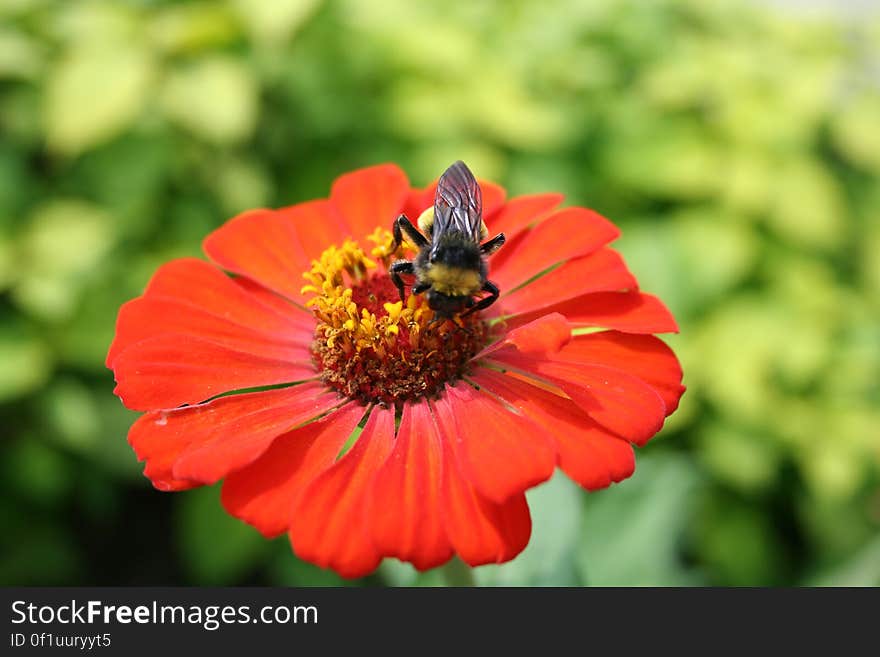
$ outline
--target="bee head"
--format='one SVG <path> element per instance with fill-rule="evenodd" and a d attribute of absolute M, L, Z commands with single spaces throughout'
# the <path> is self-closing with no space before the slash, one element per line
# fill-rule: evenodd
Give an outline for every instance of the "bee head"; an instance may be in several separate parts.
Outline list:
<path fill-rule="evenodd" d="M 426 295 L 428 304 L 438 317 L 448 319 L 460 313 L 474 304 L 473 299 L 468 296 L 452 296 L 440 293 L 431 288 Z"/>

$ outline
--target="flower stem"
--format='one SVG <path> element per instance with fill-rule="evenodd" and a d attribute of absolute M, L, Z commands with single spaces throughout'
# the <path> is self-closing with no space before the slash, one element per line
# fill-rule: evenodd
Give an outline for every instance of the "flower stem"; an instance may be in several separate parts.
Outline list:
<path fill-rule="evenodd" d="M 477 586 L 472 569 L 462 561 L 455 557 L 441 568 L 442 575 L 447 587 L 473 587 Z"/>

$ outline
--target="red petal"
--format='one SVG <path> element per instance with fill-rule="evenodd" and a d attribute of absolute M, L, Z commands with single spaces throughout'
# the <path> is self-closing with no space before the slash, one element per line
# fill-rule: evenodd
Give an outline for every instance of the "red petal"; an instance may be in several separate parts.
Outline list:
<path fill-rule="evenodd" d="M 489 266 L 488 277 L 490 280 L 494 279 L 494 272 L 503 270 L 510 255 L 516 253 L 519 249 L 523 242 L 527 241 L 530 230 L 523 230 L 510 237 L 506 237 L 506 241 L 501 249 L 489 257 Z M 501 288 L 502 292 L 508 292 L 510 288 Z M 490 232 L 491 237 L 498 233 L 496 232 Z M 534 276 L 541 272 L 533 272 Z"/>
<path fill-rule="evenodd" d="M 338 395 L 328 390 L 318 383 L 307 383 L 300 386 L 254 394 L 250 401 L 240 399 L 251 395 L 236 395 L 229 398 L 236 401 L 236 415 L 230 415 L 226 423 L 221 424 L 217 413 L 204 408 L 195 411 L 203 413 L 204 420 L 193 420 L 195 426 L 207 424 L 201 433 L 194 436 L 173 467 L 174 477 L 214 483 L 230 472 L 251 463 L 263 453 L 277 436 L 290 429 L 311 421 L 341 404 Z M 273 408 L 272 404 L 282 404 Z"/>
<path fill-rule="evenodd" d="M 294 501 L 311 481 L 334 463 L 338 454 L 364 414 L 364 408 L 355 403 L 350 403 L 320 420 L 306 425 L 277 437 L 268 449 L 254 462 L 228 475 L 222 486 L 222 503 L 228 512 L 255 527 L 267 537 L 274 537 L 289 529 Z"/>
<path fill-rule="evenodd" d="M 678 327 L 671 313 L 657 297 L 636 291 L 629 292 L 603 292 L 587 294 L 555 304 L 542 310 L 523 314 L 507 320 L 507 325 L 512 328 L 527 323 L 548 312 L 557 312 L 563 314 L 571 324 L 577 327 L 598 327 L 617 330 L 627 333 L 646 334 L 672 332 L 678 332 Z"/>
<path fill-rule="evenodd" d="M 534 281 L 504 296 L 501 301 L 504 314 L 521 314 L 543 309 L 566 300 L 588 293 L 618 291 L 637 287 L 637 282 L 627 268 L 621 256 L 615 251 L 609 248 L 604 248 L 593 254 L 571 260 Z"/>
<path fill-rule="evenodd" d="M 594 420 L 606 428 L 629 441 L 642 445 L 658 432 L 666 415 L 666 407 L 661 398 L 655 390 L 635 376 L 619 370 L 599 365 L 548 361 L 526 357 L 516 352 L 499 352 L 492 357 L 498 364 L 536 375 L 557 385 Z"/>
<path fill-rule="evenodd" d="M 512 251 L 508 253 L 503 261 L 493 263 L 492 279 L 503 289 L 511 289 L 524 282 L 551 266 L 574 257 L 589 254 L 619 236 L 620 230 L 606 219 L 588 209 L 574 207 L 560 210 L 543 221 L 530 231 Z"/>
<path fill-rule="evenodd" d="M 291 323 L 287 333 L 269 333 L 253 330 L 203 310 L 169 299 L 142 297 L 123 304 L 117 320 L 116 337 L 108 354 L 108 365 L 115 369 L 116 357 L 125 349 L 148 339 L 164 336 L 183 335 L 202 340 L 256 357 L 287 361 L 301 360 L 308 355 L 308 345 L 312 339 L 312 331 L 306 331 Z"/>
<path fill-rule="evenodd" d="M 180 480 L 202 483 L 212 483 L 231 471 L 258 457 L 276 436 L 293 427 L 311 419 L 339 403 L 335 396 L 325 394 L 321 384 L 311 383 L 289 388 L 223 397 L 201 405 L 166 411 L 155 411 L 141 416 L 131 428 L 128 439 L 139 459 L 146 461 L 145 473 L 157 488 L 166 489 L 169 482 Z"/>
<path fill-rule="evenodd" d="M 375 545 L 382 554 L 412 563 L 418 570 L 426 570 L 446 562 L 452 555 L 452 548 L 443 525 L 440 504 L 442 477 L 442 446 L 426 403 L 405 404 L 393 450 L 377 475 L 368 512 Z"/>
<path fill-rule="evenodd" d="M 234 218 L 210 234 L 203 242 L 203 249 L 210 259 L 226 270 L 245 276 L 278 293 L 298 302 L 303 300 L 300 290 L 305 283 L 302 274 L 310 269 L 310 262 L 298 238 L 296 229 L 290 220 L 281 214 L 270 210 L 256 210 L 244 213 Z"/>
<path fill-rule="evenodd" d="M 312 341 L 316 322 L 314 314 L 309 310 L 297 305 L 287 298 L 245 277 L 238 277 L 232 279 L 236 286 L 242 289 L 256 301 L 270 310 L 287 318 L 307 337 L 307 341 Z"/>
<path fill-rule="evenodd" d="M 194 259 L 174 260 L 161 267 L 150 282 L 144 295 L 125 304 L 118 317 L 115 337 L 107 356 L 107 366 L 111 368 L 117 355 L 130 346 L 147 338 L 169 333 L 185 333 L 257 355 L 278 358 L 297 355 L 296 348 L 310 342 L 315 321 L 303 312 L 294 310 L 291 305 L 285 314 L 268 308 L 211 264 Z"/>
<path fill-rule="evenodd" d="M 402 210 L 411 221 L 415 222 L 424 210 L 433 205 L 434 195 L 435 195 L 437 182 L 435 181 L 432 185 L 423 189 L 411 189 L 408 194 Z"/>
<path fill-rule="evenodd" d="M 571 339 L 571 326 L 564 317 L 556 312 L 540 317 L 532 322 L 507 332 L 504 337 L 491 345 L 478 354 L 476 358 L 482 358 L 500 349 L 512 347 L 524 354 L 537 355 L 556 352 Z"/>
<path fill-rule="evenodd" d="M 478 183 L 481 189 L 483 206 L 482 215 L 485 222 L 494 222 L 495 216 L 503 207 L 506 196 L 506 190 L 501 186 L 491 182 L 480 179 L 478 179 Z"/>
<path fill-rule="evenodd" d="M 503 232 L 509 240 L 526 228 L 542 219 L 544 215 L 556 208 L 565 199 L 562 194 L 551 193 L 520 196 L 511 199 L 503 206 L 488 226 L 491 236 Z"/>
<path fill-rule="evenodd" d="M 604 488 L 631 475 L 635 466 L 633 451 L 628 442 L 604 429 L 591 419 L 570 400 L 534 386 L 521 379 L 481 368 L 473 377 L 474 381 L 520 411 L 553 436 L 556 442 L 559 466 L 574 480 L 589 490 Z"/>
<path fill-rule="evenodd" d="M 666 407 L 667 416 L 676 410 L 681 396 L 685 389 L 681 384 L 682 370 L 677 358 L 670 348 L 657 337 L 642 335 L 630 335 L 612 331 L 576 336 L 565 348 L 551 356 L 552 359 L 575 363 L 589 363 L 603 365 L 627 372 L 637 377 L 651 386 L 662 398 Z"/>
<path fill-rule="evenodd" d="M 448 536 L 460 558 L 471 566 L 508 561 L 521 552 L 527 545 L 531 529 L 531 521 L 525 496 L 519 493 L 500 504 L 491 501 L 479 493 L 471 483 L 463 476 L 452 448 L 456 436 L 447 434 L 442 436 L 443 460 L 442 508 L 444 525 Z M 439 411 L 435 406 L 435 415 Z"/>
<path fill-rule="evenodd" d="M 194 404 L 226 392 L 262 386 L 300 381 L 317 376 L 307 347 L 300 348 L 297 359 L 282 360 L 262 357 L 229 348 L 206 340 L 183 334 L 167 334 L 138 342 L 116 356 L 112 363 L 117 383 L 114 393 L 122 399 L 125 406 L 133 410 L 171 409 L 186 404 Z"/>
<path fill-rule="evenodd" d="M 186 448 L 195 443 L 208 441 L 220 437 L 241 418 L 257 409 L 265 408 L 271 413 L 284 408 L 293 395 L 301 397 L 313 397 L 315 393 L 314 384 L 306 384 L 298 387 L 223 397 L 204 404 L 165 411 L 155 411 L 141 415 L 128 432 L 128 441 L 141 461 L 146 461 L 144 473 L 160 490 L 177 489 L 176 480 L 188 486 L 207 483 L 173 475 L 172 468 Z M 275 434 L 282 433 L 284 427 Z"/>
<path fill-rule="evenodd" d="M 549 478 L 555 469 L 556 457 L 553 442 L 547 434 L 528 420 L 510 412 L 495 400 L 465 384 L 454 387 L 447 386 L 444 396 L 434 404 L 444 435 L 449 436 L 461 470 L 481 493 L 495 502 L 500 503 Z"/>
<path fill-rule="evenodd" d="M 391 451 L 394 433 L 394 411 L 386 409 L 374 409 L 359 439 L 346 455 L 312 481 L 295 502 L 289 536 L 295 553 L 303 559 L 334 570 L 344 577 L 351 578 L 363 576 L 375 569 L 382 558 L 372 543 L 366 514 L 367 497 L 375 479 L 376 473 Z"/>
<path fill-rule="evenodd" d="M 348 236 L 358 241 L 362 240 L 378 227 L 391 229 L 393 222 L 400 213 L 408 196 L 409 184 L 406 176 L 396 165 L 386 164 L 362 169 L 343 175 L 336 180 L 332 186 L 330 200 L 342 218 L 348 229 Z"/>
<path fill-rule="evenodd" d="M 337 210 L 329 199 L 320 199 L 302 203 L 277 210 L 277 214 L 293 226 L 297 238 L 307 259 L 306 267 L 300 272 L 296 281 L 301 287 L 304 282 L 301 274 L 308 270 L 311 260 L 318 259 L 323 252 L 332 245 L 342 245 L 346 232 L 346 227 Z"/>

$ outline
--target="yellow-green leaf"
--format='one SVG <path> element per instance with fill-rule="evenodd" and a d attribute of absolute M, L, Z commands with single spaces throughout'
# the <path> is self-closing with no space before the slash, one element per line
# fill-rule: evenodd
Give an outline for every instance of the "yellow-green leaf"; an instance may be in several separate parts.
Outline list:
<path fill-rule="evenodd" d="M 249 137 L 255 128 L 258 111 L 258 88 L 250 70 L 238 60 L 222 56 L 210 56 L 170 73 L 162 91 L 162 105 L 169 118 L 199 137 L 220 144 L 228 144 L 241 141 Z"/>
<path fill-rule="evenodd" d="M 47 82 L 43 111 L 47 143 L 51 148 L 62 153 L 74 155 L 112 138 L 126 130 L 138 117 L 144 108 L 153 75 L 153 61 L 148 53 L 134 46 L 108 46 L 97 45 L 79 47 L 63 56 L 52 71 Z"/>

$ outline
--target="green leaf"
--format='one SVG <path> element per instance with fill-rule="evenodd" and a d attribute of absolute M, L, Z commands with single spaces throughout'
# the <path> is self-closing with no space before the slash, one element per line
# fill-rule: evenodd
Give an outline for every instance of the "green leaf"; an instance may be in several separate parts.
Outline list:
<path fill-rule="evenodd" d="M 21 247 L 28 270 L 67 275 L 80 273 L 91 269 L 105 254 L 114 242 L 113 220 L 104 210 L 90 203 L 74 199 L 53 200 L 39 207 L 32 215 L 22 237 Z"/>
<path fill-rule="evenodd" d="M 55 37 L 66 42 L 76 44 L 100 43 L 110 45 L 124 45 L 137 36 L 142 15 L 132 2 L 115 2 L 111 0 L 80 0 L 75 2 L 64 2 L 52 12 L 49 24 Z"/>
<path fill-rule="evenodd" d="M 52 428 L 52 437 L 59 443 L 72 450 L 86 452 L 93 449 L 99 437 L 100 422 L 98 408 L 88 388 L 79 381 L 70 377 L 65 377 L 54 380 L 45 395 L 44 402 L 49 423 Z"/>
<path fill-rule="evenodd" d="M 642 104 L 632 103 L 623 105 L 612 116 L 613 139 L 608 139 L 601 164 L 607 176 L 642 196 L 682 201 L 705 198 L 716 193 L 723 178 L 724 164 L 719 151 L 709 135 L 700 130 L 697 125 L 677 119 L 663 117 L 652 114 Z"/>
<path fill-rule="evenodd" d="M 197 489 L 180 494 L 182 499 L 178 500 L 176 523 L 178 540 L 183 560 L 189 574 L 195 582 L 205 585 L 224 585 L 234 584 L 261 562 L 269 549 L 269 543 L 254 529 L 225 513 L 219 498 L 220 486 Z"/>
<path fill-rule="evenodd" d="M 700 438 L 700 456 L 717 478 L 743 490 L 750 491 L 759 491 L 767 488 L 775 482 L 780 470 L 779 445 L 766 431 L 752 430 L 721 422 L 704 422 Z"/>
<path fill-rule="evenodd" d="M 386 558 L 382 562 L 377 572 L 387 585 L 397 587 L 441 587 L 447 584 L 443 577 L 442 571 L 445 566 L 421 573 L 411 565 L 392 558 Z"/>
<path fill-rule="evenodd" d="M 229 144 L 239 142 L 249 137 L 255 128 L 258 114 L 258 87 L 250 69 L 236 59 L 222 56 L 208 56 L 171 72 L 164 85 L 161 95 L 162 106 L 169 118 L 199 137 L 220 144 Z"/>
<path fill-rule="evenodd" d="M 880 260 L 877 256 L 880 251 L 880 222 L 875 222 L 867 228 L 862 245 L 860 256 L 862 273 L 866 288 L 871 296 L 875 299 L 880 299 Z M 879 214 L 874 216 L 880 216 L 880 194 L 877 194 L 877 206 L 873 211 Z"/>
<path fill-rule="evenodd" d="M 804 158 L 780 165 L 774 180 L 775 200 L 768 218 L 770 225 L 782 237 L 795 245 L 830 250 L 839 247 L 848 236 L 847 215 L 845 203 L 838 184 L 828 169 L 816 161 Z"/>
<path fill-rule="evenodd" d="M 682 354 L 684 366 L 691 382 L 725 415 L 737 421 L 760 425 L 775 422 L 791 424 L 798 417 L 779 412 L 779 405 L 785 396 L 807 387 L 819 375 L 831 349 L 831 332 L 827 314 L 816 315 L 791 302 L 790 296 L 773 296 L 751 294 L 729 299 L 713 314 L 705 318 Z"/>
<path fill-rule="evenodd" d="M 279 44 L 287 41 L 296 30 L 310 17 L 321 3 L 321 0 L 263 0 L 259 2 L 254 2 L 247 0 L 232 0 L 233 7 L 244 20 L 254 40 L 261 43 L 274 44 Z"/>
<path fill-rule="evenodd" d="M 230 9 L 221 4 L 205 2 L 191 2 L 160 7 L 151 17 L 148 32 L 152 41 L 163 51 L 172 54 L 190 54 L 223 47 L 237 39 L 241 33 L 235 16 Z M 253 3 L 259 5 L 263 3 Z"/>
<path fill-rule="evenodd" d="M 13 330 L 6 326 L 0 326 L 0 397 L 0 401 L 17 398 L 43 386 L 49 377 L 52 366 L 50 354 L 46 345 L 35 337 Z"/>
<path fill-rule="evenodd" d="M 728 586 L 780 585 L 790 581 L 794 564 L 786 553 L 783 534 L 784 528 L 774 523 L 770 509 L 764 508 L 758 503 L 737 498 L 716 490 L 713 494 L 701 496 L 700 503 L 702 507 L 699 520 L 693 523 L 692 537 L 702 562 L 711 574 L 710 584 Z"/>
<path fill-rule="evenodd" d="M 853 497 L 867 476 L 866 468 L 872 459 L 877 464 L 876 448 L 863 449 L 853 443 L 853 437 L 841 432 L 844 423 L 829 421 L 825 414 L 817 414 L 812 430 L 807 429 L 803 432 L 804 438 L 803 443 L 797 454 L 797 460 L 801 468 L 806 484 L 817 496 L 840 502 Z M 820 435 L 833 436 L 833 440 L 815 441 L 810 442 L 817 428 Z M 864 429 L 876 434 L 876 421 Z"/>
<path fill-rule="evenodd" d="M 89 203 L 74 199 L 53 200 L 37 208 L 23 232 L 20 245 L 22 267 L 14 291 L 14 296 L 19 305 L 35 315 L 52 320 L 68 317 L 77 303 L 81 284 L 105 256 L 115 241 L 113 218 L 102 209 Z"/>
<path fill-rule="evenodd" d="M 66 584 L 85 585 L 82 575 L 86 562 L 74 538 L 60 527 L 46 521 L 40 522 L 21 508 L 15 512 L 28 517 L 19 517 L 10 522 L 6 517 L 0 518 L 5 533 L 15 540 L 6 540 L 0 553 L 0 581 L 5 586 L 58 586 Z"/>
<path fill-rule="evenodd" d="M 150 235 L 157 223 L 156 205 L 166 187 L 174 178 L 175 170 L 179 165 L 175 157 L 175 142 L 168 136 L 160 134 L 127 134 L 102 147 L 94 149 L 80 158 L 72 172 L 73 183 L 79 189 L 90 191 L 90 198 L 114 216 L 114 230 L 121 239 L 142 240 Z"/>
<path fill-rule="evenodd" d="M 865 92 L 846 104 L 842 110 L 833 116 L 832 135 L 835 144 L 842 154 L 857 165 L 880 175 L 880 130 L 878 124 L 880 113 L 880 93 Z"/>
<path fill-rule="evenodd" d="M 724 178 L 722 182 L 721 196 L 724 202 L 739 212 L 748 213 L 753 216 L 763 214 L 773 201 L 774 193 L 775 165 L 768 149 L 751 146 L 733 149 L 729 154 Z"/>
<path fill-rule="evenodd" d="M 100 423 L 98 432 L 91 448 L 90 457 L 95 464 L 114 476 L 134 481 L 143 482 L 143 463 L 139 463 L 132 449 L 126 439 L 127 433 L 139 414 L 125 408 L 112 392 L 114 386 L 111 375 L 108 373 L 101 384 L 93 386 L 92 401 L 96 408 Z"/>
<path fill-rule="evenodd" d="M 26 434 L 19 437 L 7 454 L 3 464 L 4 480 L 25 497 L 41 505 L 50 506 L 57 504 L 69 493 L 72 482 L 71 472 L 62 452 L 54 446 L 45 443 L 34 435 Z"/>
<path fill-rule="evenodd" d="M 0 236 L 0 292 L 6 289 L 12 282 L 15 279 L 17 266 L 12 241 Z"/>
<path fill-rule="evenodd" d="M 683 270 L 683 283 L 688 284 L 692 305 L 704 305 L 732 289 L 746 278 L 755 265 L 759 254 L 759 240 L 751 225 L 740 216 L 723 211 L 715 206 L 680 213 L 675 219 L 674 230 L 675 240 L 680 246 L 681 265 Z"/>
<path fill-rule="evenodd" d="M 90 44 L 76 48 L 64 56 L 52 71 L 47 82 L 43 113 L 47 140 L 51 148 L 64 154 L 75 155 L 124 132 L 138 117 L 142 111 L 150 89 L 154 72 L 152 59 L 148 53 L 133 45 L 112 45 Z"/>
<path fill-rule="evenodd" d="M 250 209 L 267 206 L 272 198 L 272 185 L 265 170 L 257 162 L 239 158 L 232 158 L 217 163 L 212 181 L 216 191 L 217 196 L 221 201 L 225 215 L 234 216 L 243 211 Z"/>
<path fill-rule="evenodd" d="M 103 377 L 110 377 L 104 365 L 105 356 L 115 333 L 115 319 L 121 305 L 143 291 L 143 285 L 158 265 L 152 266 L 138 284 L 132 285 L 126 276 L 131 276 L 138 265 L 131 257 L 125 263 L 102 263 L 100 269 L 101 275 L 92 278 L 78 290 L 80 298 L 72 314 L 61 324 L 53 328 L 52 339 L 59 361 L 65 365 L 86 372 L 95 373 Z"/>
<path fill-rule="evenodd" d="M 21 216 L 30 200 L 36 183 L 29 170 L 26 152 L 13 147 L 0 145 L 0 236 L 4 237 L 5 229 L 17 223 L 14 219 Z M 1 107 L 0 114 L 4 114 Z"/>
<path fill-rule="evenodd" d="M 45 62 L 45 50 L 42 45 L 24 33 L 3 26 L 0 30 L 0 79 L 8 78 L 35 79 L 41 72 Z"/>
<path fill-rule="evenodd" d="M 10 144 L 14 141 L 21 145 L 25 145 L 32 149 L 42 148 L 44 141 L 44 123 L 42 115 L 43 109 L 44 87 L 13 85 L 0 96 L 0 125 L 4 134 L 4 138 L 9 140 Z M 31 177 L 29 181 L 32 187 L 43 181 Z"/>
<path fill-rule="evenodd" d="M 582 536 L 576 563 L 582 581 L 594 586 L 679 586 L 700 584 L 700 577 L 684 565 L 678 550 L 693 515 L 699 480 L 692 463 L 683 457 L 667 455 L 640 457 L 635 474 L 624 483 L 590 495 L 583 519 Z"/>
<path fill-rule="evenodd" d="M 74 283 L 60 276 L 48 275 L 41 273 L 24 273 L 16 284 L 12 295 L 18 306 L 30 315 L 43 320 L 54 321 L 61 321 L 67 319 L 73 311 L 78 299 L 78 295 Z"/>
<path fill-rule="evenodd" d="M 798 525 L 811 548 L 812 569 L 808 565 L 808 577 L 819 577 L 852 559 L 863 547 L 868 545 L 878 537 L 876 523 L 866 522 L 864 505 L 860 503 L 854 504 L 852 499 L 836 500 L 806 491 L 795 500 Z"/>
<path fill-rule="evenodd" d="M 342 578 L 331 570 L 324 569 L 304 561 L 295 556 L 288 541 L 284 539 L 279 539 L 274 543 L 275 550 L 274 555 L 269 563 L 268 568 L 271 583 L 276 586 L 289 586 L 298 587 L 302 586 L 329 587 L 356 586 L 356 583 Z"/>
<path fill-rule="evenodd" d="M 880 535 L 845 562 L 810 579 L 807 585 L 818 586 L 849 587 L 880 586 Z"/>

